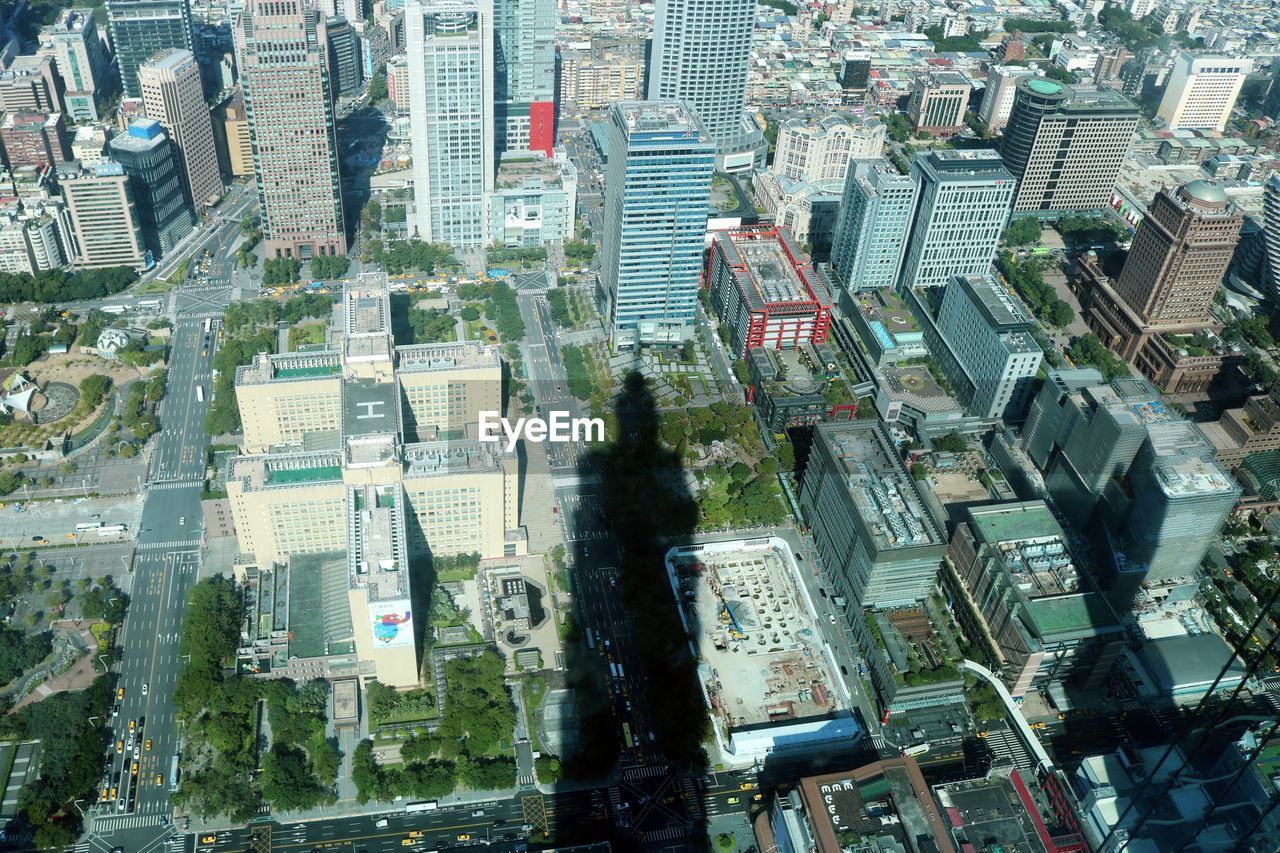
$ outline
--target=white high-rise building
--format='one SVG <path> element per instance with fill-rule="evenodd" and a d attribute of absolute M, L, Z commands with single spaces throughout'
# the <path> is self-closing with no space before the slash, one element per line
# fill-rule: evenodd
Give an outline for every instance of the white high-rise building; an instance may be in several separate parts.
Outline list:
<path fill-rule="evenodd" d="M 1263 224 L 1265 245 L 1268 293 L 1273 299 L 1280 298 L 1280 173 L 1273 173 L 1267 180 L 1264 186 L 1264 220 Z"/>
<path fill-rule="evenodd" d="M 995 150 L 970 149 L 966 150 L 940 150 L 918 153 L 912 165 L 912 175 L 919 187 L 919 200 L 899 285 L 901 289 L 944 286 L 953 275 L 974 275 L 987 273 L 995 257 L 999 239 L 1009 219 L 1016 181 Z"/>
<path fill-rule="evenodd" d="M 1182 50 L 1175 63 L 1156 115 L 1170 130 L 1187 129 L 1202 129 L 1223 130 L 1235 104 L 1246 77 L 1252 70 L 1252 61 L 1247 58 L 1235 58 L 1217 55 L 1196 55 Z"/>
<path fill-rule="evenodd" d="M 835 284 L 846 290 L 853 291 L 893 287 L 898 281 L 906 242 L 917 203 L 918 186 L 913 177 L 901 174 L 888 160 L 879 158 L 856 161 L 846 180 L 831 253 Z"/>
<path fill-rule="evenodd" d="M 656 0 L 647 97 L 650 101 L 686 100 L 716 146 L 717 167 L 725 171 L 742 171 L 763 164 L 764 152 L 761 131 L 745 109 L 745 95 L 757 6 L 756 0 L 721 0 L 712 4 L 701 0 Z"/>
<path fill-rule="evenodd" d="M 414 177 L 414 215 L 410 232 L 423 241 L 448 243 L 456 247 L 483 246 L 485 241 L 486 196 L 494 187 L 495 154 L 494 141 L 493 23 L 492 0 L 410 0 L 404 12 L 409 63 L 410 126 Z"/>
<path fill-rule="evenodd" d="M 844 181 L 853 160 L 881 157 L 887 128 L 878 120 L 873 118 L 850 121 L 840 116 L 831 115 L 814 122 L 798 118 L 788 119 L 779 130 L 772 167 L 774 172 L 794 181 L 814 182 L 831 180 Z"/>

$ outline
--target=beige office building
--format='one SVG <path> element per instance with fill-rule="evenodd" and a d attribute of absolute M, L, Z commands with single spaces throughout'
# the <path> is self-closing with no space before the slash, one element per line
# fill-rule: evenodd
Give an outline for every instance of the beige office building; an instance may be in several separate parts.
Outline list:
<path fill-rule="evenodd" d="M 219 170 L 210 112 L 204 100 L 199 68 L 191 51 L 180 49 L 159 51 L 138 67 L 137 77 L 147 115 L 161 124 L 169 134 L 179 154 L 188 198 L 197 216 L 201 216 L 222 197 L 223 187 Z"/>
<path fill-rule="evenodd" d="M 247 116 L 242 95 L 237 93 L 222 103 L 215 111 L 215 129 L 218 136 L 220 161 L 224 170 L 237 177 L 252 175 L 254 171 L 252 145 Z"/>
<path fill-rule="evenodd" d="M 1253 68 L 1251 59 L 1209 55 L 1198 55 L 1182 50 L 1175 62 L 1157 112 L 1157 119 L 1161 120 L 1169 130 L 1196 129 L 1222 131 L 1229 119 L 1245 80 Z"/>
<path fill-rule="evenodd" d="M 59 184 L 68 208 L 75 248 L 73 253 L 75 266 L 82 269 L 121 266 L 140 268 L 145 266 L 147 253 L 143 240 L 132 190 L 122 167 L 115 162 L 102 162 L 91 172 L 59 172 Z"/>
<path fill-rule="evenodd" d="M 607 107 L 618 101 L 642 99 L 645 68 L 643 54 L 637 46 L 623 45 L 596 49 L 594 45 L 591 49 L 566 48 L 561 51 L 560 102 L 571 102 L 584 109 L 598 109 Z"/>
<path fill-rule="evenodd" d="M 248 454 L 234 458 L 227 466 L 227 492 L 242 552 L 254 556 L 255 606 L 270 607 L 272 629 L 253 639 L 250 667 L 260 673 L 292 677 L 370 677 L 392 686 L 417 686 L 419 669 L 413 619 L 414 567 L 428 557 L 475 553 L 487 558 L 523 555 L 528 548 L 519 526 L 519 465 L 517 455 L 477 440 L 479 411 L 501 411 L 501 368 L 495 349 L 476 343 L 393 347 L 386 276 L 369 275 L 346 289 L 336 309 L 331 347 L 319 352 L 260 357 L 237 372 L 236 387 Z"/>

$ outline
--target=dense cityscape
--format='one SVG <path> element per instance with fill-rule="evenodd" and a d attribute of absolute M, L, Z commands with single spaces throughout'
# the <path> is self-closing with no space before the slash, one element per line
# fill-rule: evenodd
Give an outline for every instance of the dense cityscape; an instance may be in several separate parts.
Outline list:
<path fill-rule="evenodd" d="M 1276 853 L 1280 844 L 1280 16 L 1267 0 L 104 0 L 1 0 L 0 42 L 0 850 L 84 853 L 402 853 L 649 850 L 739 853 Z"/>

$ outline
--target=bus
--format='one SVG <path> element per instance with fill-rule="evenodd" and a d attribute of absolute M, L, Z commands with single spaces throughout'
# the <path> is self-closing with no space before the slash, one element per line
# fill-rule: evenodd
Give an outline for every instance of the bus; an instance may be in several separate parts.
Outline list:
<path fill-rule="evenodd" d="M 112 525 L 104 525 L 96 529 L 99 536 L 103 537 L 121 534 L 127 532 L 127 526 L 123 524 L 116 524 Z"/>
<path fill-rule="evenodd" d="M 175 754 L 171 760 L 171 768 L 169 776 L 169 791 L 176 791 L 178 787 L 179 775 L 179 755 Z"/>
<path fill-rule="evenodd" d="M 595 649 L 595 643 L 593 631 L 591 628 L 586 628 L 586 638 L 589 649 Z"/>
<path fill-rule="evenodd" d="M 625 721 L 622 724 L 625 745 L 629 749 L 634 748 L 634 741 L 629 723 Z"/>
<path fill-rule="evenodd" d="M 207 317 L 204 320 L 204 333 L 209 334 L 211 330 L 212 326 L 212 322 L 211 318 Z"/>
<path fill-rule="evenodd" d="M 405 814 L 411 814 L 438 810 L 438 803 L 435 801 L 425 801 L 423 802 L 410 803 L 405 806 Z"/>
<path fill-rule="evenodd" d="M 116 315 L 122 315 L 128 310 L 128 306 L 124 305 L 105 305 L 100 309 L 106 313 Z"/>
<path fill-rule="evenodd" d="M 82 532 L 97 529 L 103 527 L 103 522 L 98 521 L 96 522 L 92 522 L 78 523 L 75 528 L 77 532 Z"/>
<path fill-rule="evenodd" d="M 205 398 L 203 386 L 198 384 L 196 387 L 196 397 L 199 402 L 204 402 Z"/>
<path fill-rule="evenodd" d="M 620 678 L 620 670 L 619 666 L 616 662 L 614 663 L 610 663 L 610 671 L 613 678 L 616 679 Z"/>
<path fill-rule="evenodd" d="M 143 300 L 138 303 L 138 307 L 144 310 L 153 311 L 158 311 L 161 307 L 162 304 L 160 300 L 157 299 L 153 300 Z"/>

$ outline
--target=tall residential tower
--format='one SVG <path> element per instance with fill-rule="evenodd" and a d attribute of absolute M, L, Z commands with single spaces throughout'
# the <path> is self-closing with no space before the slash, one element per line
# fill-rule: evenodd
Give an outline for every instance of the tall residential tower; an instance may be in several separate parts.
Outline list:
<path fill-rule="evenodd" d="M 494 0 L 493 93 L 496 113 L 495 138 L 498 153 L 509 150 L 534 150 L 551 156 L 554 143 L 555 119 L 555 33 L 556 5 L 554 0 Z"/>
<path fill-rule="evenodd" d="M 658 0 L 655 8 L 653 37 L 648 70 L 648 101 L 685 100 L 716 147 L 717 167 L 724 171 L 741 171 L 763 164 L 761 131 L 745 112 L 745 94 L 756 13 L 756 0 L 722 0 L 713 4 L 700 0 Z"/>
<path fill-rule="evenodd" d="M 318 255 L 344 255 L 347 249 L 332 94 L 324 21 L 304 0 L 247 0 L 235 28 L 236 49 L 252 140 L 266 256 L 305 259 Z"/>
<path fill-rule="evenodd" d="M 918 186 L 912 177 L 900 174 L 888 159 L 856 160 L 847 176 L 832 248 L 833 280 L 842 289 L 852 291 L 893 287 L 898 281 L 906 242 L 916 208 Z"/>

